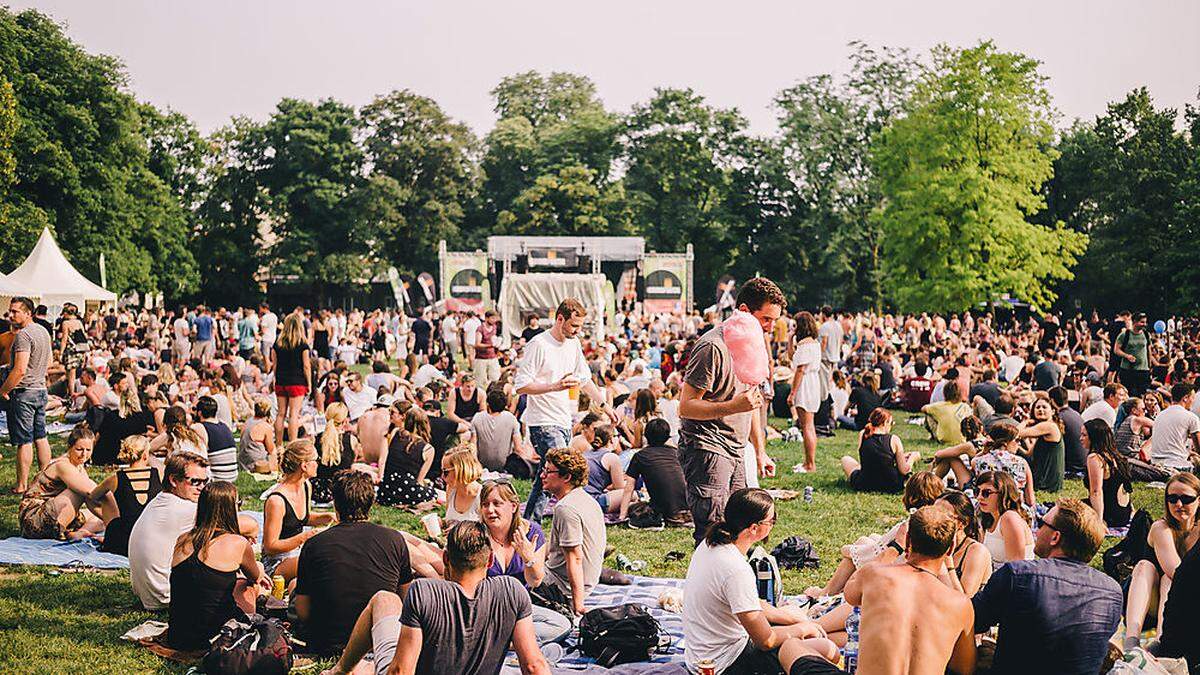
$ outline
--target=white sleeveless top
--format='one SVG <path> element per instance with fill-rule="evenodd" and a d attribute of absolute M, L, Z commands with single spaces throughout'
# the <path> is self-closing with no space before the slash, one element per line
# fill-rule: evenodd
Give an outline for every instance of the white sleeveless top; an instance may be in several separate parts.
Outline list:
<path fill-rule="evenodd" d="M 992 559 L 993 569 L 997 569 L 1005 563 L 1009 561 L 1006 555 L 1005 541 L 999 530 L 999 525 L 998 521 L 992 531 L 984 531 L 983 543 L 991 555 Z M 1031 543 L 1026 546 L 1023 559 L 1030 560 L 1034 559 L 1033 544 Z"/>
<path fill-rule="evenodd" d="M 455 507 L 455 503 L 456 489 L 447 490 L 446 497 L 446 513 L 444 519 L 447 523 L 463 520 L 473 521 L 477 522 L 481 520 L 479 513 L 480 501 L 480 494 L 477 493 L 470 507 L 464 512 L 459 512 Z"/>

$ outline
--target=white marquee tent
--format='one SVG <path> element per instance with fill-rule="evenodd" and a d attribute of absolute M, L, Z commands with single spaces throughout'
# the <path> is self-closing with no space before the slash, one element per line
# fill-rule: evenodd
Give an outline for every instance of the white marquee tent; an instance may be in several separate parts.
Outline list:
<path fill-rule="evenodd" d="M 73 303 L 82 310 L 90 304 L 116 303 L 117 295 L 90 281 L 74 268 L 65 257 L 49 230 L 45 227 L 32 251 L 24 262 L 0 281 L 0 295 L 6 299 L 17 295 L 24 294 L 52 308 L 52 313 L 66 303 Z"/>

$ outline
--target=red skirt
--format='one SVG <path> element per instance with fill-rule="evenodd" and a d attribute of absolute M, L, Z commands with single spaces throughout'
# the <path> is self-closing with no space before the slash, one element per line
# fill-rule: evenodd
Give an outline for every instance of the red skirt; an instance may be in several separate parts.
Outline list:
<path fill-rule="evenodd" d="M 275 393 L 279 396 L 290 398 L 303 397 L 308 393 L 308 387 L 305 385 L 276 385 L 274 388 Z"/>

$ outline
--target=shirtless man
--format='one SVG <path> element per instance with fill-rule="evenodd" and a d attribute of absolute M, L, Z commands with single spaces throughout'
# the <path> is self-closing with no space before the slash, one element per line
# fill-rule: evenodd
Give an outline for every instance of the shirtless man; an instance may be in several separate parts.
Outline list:
<path fill-rule="evenodd" d="M 386 436 L 390 421 L 390 397 L 381 397 L 371 409 L 363 413 L 357 420 L 356 433 L 363 455 L 363 461 L 368 463 L 377 461 L 386 442 Z"/>
<path fill-rule="evenodd" d="M 971 602 L 965 595 L 950 588 L 946 576 L 946 555 L 953 541 L 956 525 L 950 511 L 937 504 L 918 509 L 910 518 L 906 562 L 864 567 L 851 578 L 845 587 L 845 599 L 852 604 L 863 608 L 857 674 L 862 675 L 941 675 L 948 670 L 957 673 L 973 673 L 975 668 L 974 614 Z M 844 673 L 798 640 L 789 640 L 780 648 L 779 657 L 783 669 L 790 675 L 823 675 Z"/>

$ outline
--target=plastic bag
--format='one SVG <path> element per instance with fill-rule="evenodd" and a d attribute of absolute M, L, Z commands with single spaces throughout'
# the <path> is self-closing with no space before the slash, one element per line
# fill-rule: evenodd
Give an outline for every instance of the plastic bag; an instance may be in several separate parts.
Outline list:
<path fill-rule="evenodd" d="M 769 361 L 764 333 L 760 324 L 751 314 L 736 310 L 722 324 L 723 339 L 732 356 L 735 376 L 741 383 L 756 387 L 766 380 L 769 375 Z"/>

